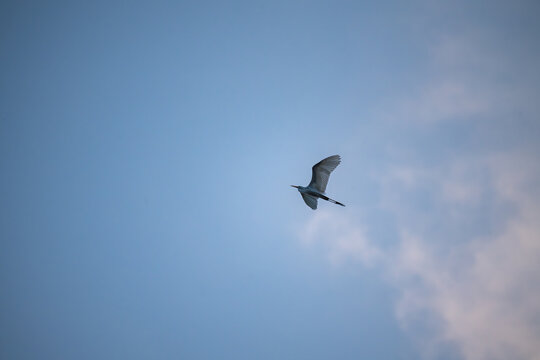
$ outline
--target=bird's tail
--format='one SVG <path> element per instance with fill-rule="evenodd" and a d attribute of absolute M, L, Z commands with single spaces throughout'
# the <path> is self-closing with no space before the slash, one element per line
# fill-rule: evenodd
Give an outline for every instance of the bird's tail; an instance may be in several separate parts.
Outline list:
<path fill-rule="evenodd" d="M 333 203 L 338 205 L 345 206 L 345 205 L 337 201 L 330 198 L 328 198 L 328 202 L 329 201 Z"/>

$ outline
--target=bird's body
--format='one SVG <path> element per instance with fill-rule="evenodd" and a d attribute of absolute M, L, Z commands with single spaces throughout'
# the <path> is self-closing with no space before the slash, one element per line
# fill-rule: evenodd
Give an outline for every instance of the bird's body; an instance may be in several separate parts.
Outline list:
<path fill-rule="evenodd" d="M 340 164 L 341 160 L 339 155 L 333 155 L 322 160 L 312 167 L 312 177 L 311 181 L 307 187 L 291 185 L 293 187 L 297 188 L 307 205 L 314 210 L 317 209 L 317 201 L 319 198 L 342 206 L 346 206 L 345 205 L 326 196 L 325 192 L 330 173 Z"/>

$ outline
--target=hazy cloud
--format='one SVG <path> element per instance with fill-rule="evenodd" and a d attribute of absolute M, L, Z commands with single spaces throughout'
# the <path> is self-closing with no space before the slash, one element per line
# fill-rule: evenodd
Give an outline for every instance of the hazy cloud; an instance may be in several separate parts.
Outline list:
<path fill-rule="evenodd" d="M 489 172 L 491 198 L 487 201 L 512 207 L 513 211 L 510 216 L 491 216 L 494 223 L 493 227 L 480 229 L 473 235 L 463 234 L 465 238 L 455 239 L 437 233 L 436 229 L 422 229 L 408 226 L 404 221 L 400 223 L 402 230 L 399 246 L 394 254 L 388 254 L 393 258 L 391 271 L 394 275 L 395 284 L 403 290 L 403 296 L 397 306 L 397 313 L 404 326 L 414 331 L 409 324 L 419 313 L 427 311 L 441 320 L 435 341 L 451 341 L 458 345 L 466 359 L 535 359 L 540 357 L 540 287 L 536 281 L 540 272 L 540 208 L 530 195 L 538 194 L 538 189 L 530 189 L 531 183 L 540 183 L 539 170 L 532 161 L 516 175 L 514 163 L 523 163 L 518 155 L 485 159 L 485 165 Z M 427 222 L 437 223 L 436 213 L 448 214 L 449 219 L 461 206 L 443 195 L 435 207 L 435 214 L 422 219 Z M 445 178 L 440 178 L 439 185 L 442 194 L 445 187 L 460 188 L 461 184 Z M 456 227 L 467 226 L 465 216 L 481 217 L 471 212 L 460 218 L 447 220 Z M 397 206 L 397 212 L 406 210 Z"/>
<path fill-rule="evenodd" d="M 535 61 L 540 61 L 538 54 L 505 44 L 505 49 L 495 39 L 501 35 L 479 32 L 442 34 L 433 42 L 430 53 L 430 65 L 426 71 L 428 80 L 409 90 L 406 96 L 398 101 L 391 107 L 392 111 L 384 116 L 392 121 L 401 121 L 431 124 L 444 121 L 484 120 L 495 121 L 505 116 L 520 116 L 537 114 L 540 109 L 538 99 L 537 84 L 540 78 Z"/>
<path fill-rule="evenodd" d="M 427 358 L 440 356 L 438 349 L 445 344 L 455 344 L 466 359 L 478 360 L 497 359 L 538 359 L 540 355 L 540 287 L 537 280 L 540 273 L 540 207 L 537 203 L 540 180 L 540 170 L 534 161 L 524 159 L 518 154 L 462 162 L 461 169 L 452 164 L 448 168 L 448 174 L 457 171 L 457 175 L 446 177 L 443 171 L 436 172 L 408 170 L 415 180 L 401 176 L 404 170 L 389 173 L 386 186 L 393 187 L 395 192 L 406 192 L 408 187 L 430 183 L 431 194 L 435 199 L 430 212 L 419 211 L 396 198 L 394 203 L 387 202 L 385 206 L 396 215 L 400 230 L 398 243 L 388 250 L 376 245 L 378 241 L 366 237 L 363 224 L 333 210 L 320 211 L 306 224 L 302 237 L 307 244 L 321 246 L 326 249 L 330 261 L 335 264 L 356 260 L 366 265 L 379 267 L 384 278 L 401 290 L 401 296 L 396 305 L 396 314 L 402 325 L 422 343 Z M 473 231 L 459 231 L 459 227 L 468 227 L 470 220 L 484 223 L 476 212 L 481 210 L 483 201 L 514 209 L 510 214 L 493 212 L 489 217 L 494 226 L 477 228 Z M 485 172 L 481 175 L 489 180 L 484 191 L 490 196 L 480 201 L 478 191 L 472 190 L 479 186 L 479 179 L 473 179 L 468 185 L 459 172 L 481 166 Z M 472 210 L 463 209 L 470 192 Z M 457 232 L 447 231 L 447 228 L 458 228 Z M 437 226 L 442 222 L 449 222 L 446 226 Z M 410 221 L 410 217 L 418 217 L 417 221 Z"/>
<path fill-rule="evenodd" d="M 318 210 L 307 224 L 301 230 L 300 236 L 304 243 L 309 246 L 317 246 L 323 249 L 328 255 L 328 259 L 332 264 L 337 265 L 342 263 L 350 259 L 358 260 L 367 266 L 372 265 L 381 259 L 382 254 L 380 250 L 371 244 L 368 240 L 362 227 L 347 217 L 340 216 L 331 210 Z"/>
<path fill-rule="evenodd" d="M 534 139 L 536 127 L 521 126 L 534 123 L 539 113 L 535 81 L 538 71 L 527 72 L 528 62 L 495 48 L 489 38 L 475 34 L 469 38 L 462 36 L 446 36 L 432 49 L 433 76 L 414 93 L 397 102 L 396 110 L 380 116 L 385 120 L 422 126 L 427 134 L 448 121 L 463 123 L 462 133 L 470 131 L 465 120 L 485 120 L 481 125 L 487 134 L 495 128 L 503 134 L 507 129 L 523 140 L 493 145 L 484 139 L 480 130 L 468 153 L 464 151 L 441 155 L 436 163 L 430 162 L 399 160 L 379 166 L 376 179 L 380 189 L 380 202 L 375 206 L 392 215 L 397 229 L 395 245 L 382 248 L 376 238 L 365 237 L 370 225 L 358 217 L 331 210 L 318 212 L 305 227 L 303 238 L 306 243 L 323 245 L 334 263 L 355 260 L 380 269 L 382 277 L 399 289 L 401 295 L 396 304 L 396 315 L 405 330 L 416 339 L 427 358 L 437 358 L 453 348 L 462 357 L 469 360 L 540 359 L 540 179 L 540 161 L 535 143 L 524 139 Z M 411 144 L 391 144 L 394 153 Z"/>

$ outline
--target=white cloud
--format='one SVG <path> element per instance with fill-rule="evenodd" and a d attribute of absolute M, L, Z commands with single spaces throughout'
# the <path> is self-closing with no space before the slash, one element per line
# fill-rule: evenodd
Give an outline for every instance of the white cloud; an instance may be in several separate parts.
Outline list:
<path fill-rule="evenodd" d="M 393 248 L 382 248 L 366 236 L 366 225 L 352 217 L 344 218 L 343 212 L 319 211 L 305 227 L 303 238 L 306 243 L 322 245 L 333 263 L 355 260 L 367 265 L 377 265 L 391 284 L 399 289 L 401 296 L 396 305 L 396 315 L 405 329 L 417 339 L 427 358 L 436 358 L 450 346 L 454 346 L 463 358 L 469 360 L 540 360 L 540 160 L 537 152 L 529 147 L 516 144 L 506 150 L 483 148 L 476 153 L 448 156 L 435 165 L 414 166 L 402 161 L 399 165 L 381 165 L 379 175 L 381 206 L 395 217 L 398 241 Z M 433 50 L 433 65 L 436 74 L 430 83 L 399 104 L 396 112 L 381 117 L 391 121 L 403 121 L 435 127 L 448 120 L 491 118 L 484 126 L 495 126 L 518 109 L 524 119 L 538 117 L 540 102 L 531 101 L 539 91 L 531 91 L 532 83 L 522 80 L 518 62 L 511 65 L 513 56 L 494 52 L 481 42 L 463 37 L 446 37 Z M 391 144 L 400 151 L 399 144 Z"/>
<path fill-rule="evenodd" d="M 444 324 L 440 330 L 437 340 L 445 340 L 457 343 L 466 359 L 540 359 L 540 284 L 538 280 L 540 273 L 540 207 L 536 199 L 529 197 L 532 193 L 527 184 L 533 182 L 540 183 L 540 172 L 535 163 L 529 163 L 526 170 L 517 175 L 513 171 L 513 157 L 505 156 L 509 163 L 497 157 L 487 160 L 494 185 L 494 195 L 499 201 L 509 201 L 516 211 L 506 222 L 505 226 L 495 234 L 476 238 L 464 243 L 454 245 L 451 252 L 446 255 L 437 252 L 437 233 L 423 233 L 414 237 L 407 234 L 401 237 L 400 249 L 395 254 L 396 259 L 394 272 L 401 275 L 395 278 L 397 286 L 403 287 L 408 282 L 403 279 L 413 277 L 421 280 L 416 287 L 404 287 L 404 296 L 398 307 L 400 319 L 406 323 L 409 314 L 422 310 L 428 310 L 440 318 Z M 453 207 L 451 203 L 440 202 L 439 206 Z M 440 181 L 441 187 L 447 181 Z"/>
<path fill-rule="evenodd" d="M 429 81 L 421 84 L 416 88 L 409 88 L 405 97 L 391 107 L 392 111 L 382 117 L 394 121 L 401 121 L 424 124 L 432 124 L 447 121 L 459 120 L 463 121 L 479 119 L 491 121 L 500 120 L 501 116 L 532 115 L 537 114 L 540 109 L 537 85 L 540 75 L 535 62 L 540 61 L 537 54 L 527 54 L 527 58 L 518 58 L 521 54 L 516 54 L 511 51 L 503 51 L 495 40 L 492 33 L 466 33 L 440 36 L 431 48 L 431 65 L 426 71 L 429 75 Z"/>
<path fill-rule="evenodd" d="M 362 227 L 352 222 L 349 218 L 341 216 L 334 211 L 319 209 L 301 231 L 300 237 L 306 245 L 314 246 L 315 245 L 322 247 L 327 254 L 330 262 L 336 265 L 340 264 L 350 259 L 358 260 L 368 266 L 374 264 L 381 256 L 380 250 L 371 245 L 368 240 Z"/>
<path fill-rule="evenodd" d="M 484 148 L 480 152 L 442 160 L 440 164 L 422 167 L 403 165 L 389 169 L 382 181 L 383 205 L 396 216 L 401 233 L 399 245 L 393 253 L 388 253 L 392 281 L 404 294 L 397 305 L 397 314 L 405 328 L 423 338 L 427 357 L 436 357 L 438 344 L 454 343 L 466 360 L 540 359 L 540 224 L 540 161 L 535 150 L 518 144 L 502 152 Z M 445 120 L 490 118 L 489 126 L 495 126 L 518 108 L 524 118 L 536 118 L 539 111 L 537 103 L 530 101 L 532 92 L 528 80 L 520 78 L 519 62 L 509 56 L 491 51 L 479 41 L 448 37 L 434 50 L 434 68 L 440 72 L 424 91 L 409 99 L 404 118 L 432 124 Z M 419 333 L 415 321 L 426 313 L 436 320 L 429 330 Z M 409 201 L 422 195 L 430 200 L 423 211 Z M 516 125 L 515 131 L 521 131 L 523 137 L 529 136 Z"/>
<path fill-rule="evenodd" d="M 427 358 L 435 358 L 441 353 L 437 350 L 445 344 L 455 344 L 465 359 L 475 360 L 520 359 L 540 359 L 540 225 L 540 212 L 539 197 L 531 197 L 538 189 L 530 189 L 540 182 L 540 169 L 536 163 L 527 162 L 518 155 L 464 161 L 457 173 L 481 166 L 489 173 L 493 201 L 512 205 L 515 211 L 510 216 L 499 219 L 504 225 L 485 230 L 482 234 L 466 239 L 450 239 L 427 227 L 409 225 L 409 216 L 422 216 L 422 222 L 437 223 L 440 216 L 451 213 L 466 200 L 460 191 L 457 199 L 444 193 L 444 188 L 475 188 L 478 184 L 469 185 L 461 176 L 445 178 L 444 171 L 432 173 L 426 170 L 408 169 L 406 178 L 399 176 L 404 170 L 389 172 L 387 184 L 401 191 L 401 184 L 410 187 L 413 178 L 419 184 L 433 183 L 433 197 L 440 191 L 431 216 L 415 212 L 414 206 L 406 206 L 397 198 L 392 211 L 396 214 L 401 231 L 398 244 L 392 249 L 379 248 L 365 236 L 364 226 L 341 214 L 330 211 L 318 211 L 305 227 L 302 237 L 307 244 L 322 246 L 326 249 L 330 261 L 337 264 L 353 260 L 369 266 L 378 265 L 390 283 L 400 290 L 401 296 L 396 306 L 396 314 L 402 325 L 421 342 Z M 425 324 L 420 328 L 417 321 L 423 317 Z M 449 165 L 448 173 L 455 171 L 456 165 Z M 459 226 L 462 220 L 458 218 L 454 225 Z"/>
<path fill-rule="evenodd" d="M 399 112 L 403 114 L 407 114 L 406 120 L 412 120 L 416 122 L 435 122 L 458 118 L 468 118 L 485 114 L 488 108 L 489 101 L 486 98 L 487 94 L 484 90 L 472 91 L 471 87 L 462 80 L 458 79 L 453 79 L 431 84 L 415 96 L 421 97 L 421 102 L 416 99 L 406 99 L 400 106 Z"/>

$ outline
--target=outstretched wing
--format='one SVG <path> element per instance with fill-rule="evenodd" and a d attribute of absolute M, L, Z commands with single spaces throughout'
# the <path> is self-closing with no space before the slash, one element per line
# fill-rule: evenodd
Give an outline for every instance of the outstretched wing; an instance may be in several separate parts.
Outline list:
<path fill-rule="evenodd" d="M 307 194 L 301 193 L 303 199 L 308 206 L 314 210 L 317 209 L 317 198 L 313 196 Z"/>
<path fill-rule="evenodd" d="M 319 191 L 324 193 L 329 179 L 330 173 L 340 164 L 341 160 L 340 155 L 333 155 L 322 160 L 318 163 L 312 167 L 312 178 L 310 183 L 308 186 L 313 188 Z"/>

